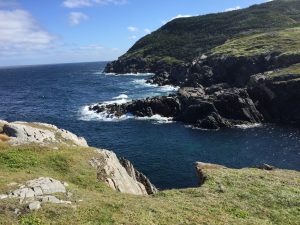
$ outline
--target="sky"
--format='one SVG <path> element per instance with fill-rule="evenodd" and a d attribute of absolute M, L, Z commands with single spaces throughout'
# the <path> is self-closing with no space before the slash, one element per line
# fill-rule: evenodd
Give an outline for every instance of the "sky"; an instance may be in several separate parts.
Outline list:
<path fill-rule="evenodd" d="M 208 14 L 208 13 L 221 12 L 240 9 L 255 4 L 266 2 L 266 0 L 152 0 L 0 0 L 0 66 L 25 65 L 81 62 L 108 61 L 116 59 L 123 54 L 140 38 L 154 31 L 166 23 L 174 18 Z"/>

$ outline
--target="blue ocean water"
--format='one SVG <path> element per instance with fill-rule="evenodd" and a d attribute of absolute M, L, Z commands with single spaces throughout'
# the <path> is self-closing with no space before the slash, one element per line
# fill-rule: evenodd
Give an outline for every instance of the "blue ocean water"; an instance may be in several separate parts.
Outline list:
<path fill-rule="evenodd" d="M 131 160 L 138 169 L 147 175 L 156 186 L 162 189 L 191 187 L 197 185 L 197 179 L 194 167 L 196 161 L 216 163 L 236 168 L 255 166 L 262 163 L 267 163 L 281 168 L 300 170 L 300 129 L 270 125 L 264 125 L 259 127 L 244 129 L 240 128 L 232 129 L 225 129 L 218 131 L 205 131 L 188 128 L 180 123 L 165 123 L 160 120 L 142 120 L 130 119 L 118 121 L 105 121 L 98 116 L 87 111 L 86 106 L 95 103 L 105 101 L 123 101 L 157 95 L 166 95 L 175 90 L 171 87 L 157 87 L 145 84 L 145 79 L 150 75 L 126 75 L 120 76 L 103 74 L 102 71 L 106 63 L 80 63 L 72 64 L 33 66 L 4 68 L 0 68 L 0 119 L 11 121 L 36 121 L 50 123 L 71 131 L 86 138 L 90 145 L 115 151 L 119 155 Z"/>

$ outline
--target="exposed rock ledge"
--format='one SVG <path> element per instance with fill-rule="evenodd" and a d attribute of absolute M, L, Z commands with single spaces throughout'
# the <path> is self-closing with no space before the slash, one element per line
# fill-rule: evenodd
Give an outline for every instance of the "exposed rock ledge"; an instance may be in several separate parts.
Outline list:
<path fill-rule="evenodd" d="M 59 129 L 59 128 L 53 125 L 42 123 L 13 122 L 11 123 L 1 121 L 4 124 L 3 129 L 3 134 L 7 135 L 10 138 L 9 143 L 13 145 L 20 145 L 33 143 L 46 145 L 47 143 L 58 144 L 65 144 L 83 147 L 89 147 L 85 139 L 81 137 L 79 137 L 72 133 L 63 129 Z"/>
<path fill-rule="evenodd" d="M 261 113 L 257 110 L 255 105 L 245 88 L 231 88 L 225 84 L 220 84 L 206 88 L 202 87 L 194 88 L 181 88 L 177 94 L 168 96 L 149 98 L 142 100 L 138 100 L 128 103 L 120 105 L 116 104 L 109 105 L 99 104 L 90 106 L 90 110 L 100 113 L 104 111 L 117 117 L 130 113 L 138 117 L 150 117 L 157 114 L 166 117 L 172 117 L 176 121 L 181 121 L 181 122 L 205 129 L 217 129 L 225 127 L 231 127 L 242 124 L 261 123 L 263 119 Z"/>
<path fill-rule="evenodd" d="M 157 190 L 147 177 L 135 169 L 129 161 L 124 159 L 119 160 L 115 153 L 106 150 L 98 149 L 96 151 L 95 157 L 90 160 L 90 165 L 97 169 L 97 179 L 102 182 L 104 182 L 113 189 L 123 193 L 127 193 L 137 195 L 145 195 L 157 193 Z M 11 123 L 5 121 L 0 121 L 0 127 L 3 131 L 0 135 L 5 136 L 8 144 L 12 145 L 37 144 L 45 146 L 49 146 L 54 149 L 59 150 L 60 145 L 65 145 L 83 147 L 89 147 L 86 141 L 83 137 L 78 137 L 74 134 L 66 130 L 60 129 L 53 125 L 41 123 L 13 122 Z"/>

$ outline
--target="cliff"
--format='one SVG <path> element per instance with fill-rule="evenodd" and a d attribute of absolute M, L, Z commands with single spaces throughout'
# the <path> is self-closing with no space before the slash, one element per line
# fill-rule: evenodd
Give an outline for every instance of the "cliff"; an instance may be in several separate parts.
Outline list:
<path fill-rule="evenodd" d="M 250 168 L 238 170 L 212 164 L 196 163 L 196 170 L 199 176 L 199 187 L 179 190 L 165 190 L 158 192 L 148 179 L 134 168 L 129 161 L 117 158 L 113 152 L 87 147 L 85 140 L 69 132 L 48 124 L 16 122 L 11 123 L 0 120 L 0 224 L 113 224 L 251 224 L 296 224 L 300 219 L 299 213 L 300 189 L 300 173 L 295 171 L 281 170 L 265 165 L 260 169 Z"/>
<path fill-rule="evenodd" d="M 206 129 L 217 129 L 244 124 L 267 123 L 276 123 L 300 126 L 300 108 L 298 107 L 300 88 L 299 80 L 300 76 L 300 0 L 276 0 L 235 11 L 173 20 L 156 31 L 138 41 L 125 55 L 121 56 L 118 60 L 107 65 L 106 71 L 119 73 L 132 72 L 152 72 L 156 74 L 149 79 L 148 83 L 163 85 L 174 85 L 182 88 L 176 95 L 135 101 L 129 104 L 119 105 L 110 105 L 103 108 L 102 104 L 91 106 L 90 110 L 97 112 L 105 111 L 116 116 L 120 116 L 127 112 L 139 117 L 150 116 L 156 114 L 171 117 L 176 121 Z"/>

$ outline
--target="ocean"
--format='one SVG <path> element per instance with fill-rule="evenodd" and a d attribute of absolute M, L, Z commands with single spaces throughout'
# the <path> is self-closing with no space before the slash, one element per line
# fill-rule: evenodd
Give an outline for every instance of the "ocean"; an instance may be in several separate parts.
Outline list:
<path fill-rule="evenodd" d="M 173 122 L 168 118 L 164 118 L 157 116 L 150 118 L 135 118 L 129 115 L 118 119 L 102 114 L 98 115 L 87 110 L 87 106 L 100 102 L 106 104 L 114 102 L 121 103 L 136 99 L 170 94 L 175 92 L 178 88 L 170 86 L 159 87 L 154 85 L 146 84 L 146 80 L 152 74 L 130 74 L 124 75 L 106 74 L 102 72 L 107 62 L 97 62 L 93 63 L 82 63 L 0 68 L 0 119 L 11 121 L 35 121 L 53 124 L 86 138 L 90 146 L 111 150 L 128 159 L 160 189 L 167 189 L 192 187 L 197 185 L 197 178 L 194 166 L 196 161 L 215 163 L 235 168 L 252 167 L 263 163 L 267 163 L 280 168 L 296 170 L 300 171 L 300 130 L 292 127 L 271 125 L 242 126 L 234 129 L 224 129 L 217 131 L 208 131 L 196 129 Z"/>

